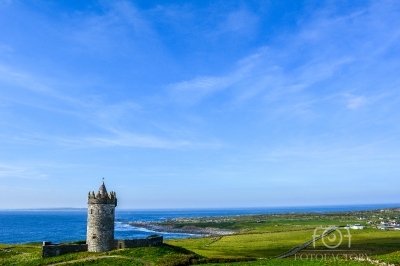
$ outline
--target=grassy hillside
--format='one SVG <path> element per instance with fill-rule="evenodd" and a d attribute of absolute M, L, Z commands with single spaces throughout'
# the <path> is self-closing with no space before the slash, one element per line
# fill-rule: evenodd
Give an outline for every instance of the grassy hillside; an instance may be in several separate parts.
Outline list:
<path fill-rule="evenodd" d="M 165 244 L 160 246 L 117 250 L 108 252 L 94 253 L 84 252 L 74 253 L 48 258 L 41 258 L 41 243 L 30 243 L 28 244 L 9 245 L 1 244 L 0 247 L 0 265 L 59 265 L 63 262 L 69 262 L 68 265 L 151 265 L 155 264 L 159 265 L 171 258 L 178 259 L 179 256 L 184 258 L 192 256 L 192 257 L 196 255 L 194 253 L 183 249 L 179 247 L 172 246 Z"/>

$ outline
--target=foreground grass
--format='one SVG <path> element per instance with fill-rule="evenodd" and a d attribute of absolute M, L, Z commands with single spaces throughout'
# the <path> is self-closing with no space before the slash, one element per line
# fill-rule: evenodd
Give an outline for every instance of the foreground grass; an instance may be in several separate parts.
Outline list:
<path fill-rule="evenodd" d="M 0 245 L 0 265 L 26 265 L 30 266 L 43 265 L 51 265 L 66 262 L 72 262 L 67 265 L 140 265 L 159 264 L 161 260 L 173 255 L 188 255 L 194 253 L 178 247 L 170 246 L 165 244 L 157 247 L 146 247 L 130 249 L 124 249 L 107 252 L 95 253 L 83 252 L 67 254 L 55 257 L 45 258 L 41 258 L 41 248 L 40 244 L 28 245 L 20 244 L 18 245 Z"/>
<path fill-rule="evenodd" d="M 377 260 L 386 262 L 392 264 L 396 265 L 400 265 L 400 251 L 398 251 L 391 253 L 387 254 L 379 255 L 372 256 L 373 259 L 377 259 Z"/>
<path fill-rule="evenodd" d="M 233 263 L 223 264 L 212 264 L 214 263 L 206 264 L 202 264 L 209 266 L 222 266 L 220 265 L 239 266 L 243 265 L 248 266 L 275 266 L 279 265 L 286 266 L 303 266 L 308 265 L 312 266 L 333 265 L 331 266 L 340 265 L 351 265 L 349 266 L 358 265 L 356 266 L 365 265 L 370 265 L 370 264 L 353 261 L 345 260 L 305 260 L 283 259 L 272 259 L 270 260 L 260 260 L 248 262 Z"/>

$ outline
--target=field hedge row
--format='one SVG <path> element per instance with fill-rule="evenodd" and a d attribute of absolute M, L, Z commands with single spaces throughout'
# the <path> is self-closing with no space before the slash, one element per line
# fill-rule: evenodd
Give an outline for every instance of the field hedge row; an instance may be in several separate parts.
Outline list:
<path fill-rule="evenodd" d="M 255 258 L 200 258 L 198 255 L 194 254 L 172 254 L 163 258 L 158 261 L 158 265 L 165 266 L 182 266 L 195 265 L 211 263 L 228 263 L 237 262 L 254 261 L 257 259 Z"/>

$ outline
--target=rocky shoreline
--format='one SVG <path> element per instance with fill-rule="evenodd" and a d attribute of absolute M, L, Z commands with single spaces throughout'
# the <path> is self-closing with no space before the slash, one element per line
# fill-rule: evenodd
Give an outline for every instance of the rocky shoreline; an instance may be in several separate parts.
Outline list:
<path fill-rule="evenodd" d="M 180 228 L 177 228 L 173 226 L 167 225 L 161 225 L 156 223 L 148 222 L 128 222 L 124 223 L 134 227 L 141 228 L 157 232 L 174 233 L 180 233 L 198 235 L 206 236 L 215 235 L 227 235 L 234 234 L 235 232 L 231 230 L 215 228 L 211 228 L 209 227 L 205 228 L 193 226 L 187 226 L 187 225 Z"/>

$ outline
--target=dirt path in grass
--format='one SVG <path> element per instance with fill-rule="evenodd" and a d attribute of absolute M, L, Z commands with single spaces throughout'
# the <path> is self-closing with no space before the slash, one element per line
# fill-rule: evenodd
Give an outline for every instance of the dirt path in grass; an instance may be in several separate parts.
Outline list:
<path fill-rule="evenodd" d="M 212 238 L 212 241 L 204 245 L 207 246 L 211 246 L 209 245 L 213 244 L 221 239 L 222 239 L 223 236 L 220 236 Z"/>
<path fill-rule="evenodd" d="M 86 261 L 95 260 L 106 258 L 121 258 L 125 259 L 132 260 L 139 262 L 147 266 L 151 266 L 152 265 L 151 263 L 141 259 L 129 257 L 128 256 L 116 255 L 105 255 L 103 256 L 98 256 L 88 257 L 80 259 L 71 260 L 69 261 L 50 264 L 47 266 L 54 266 L 71 264 L 77 262 L 82 262 Z"/>
<path fill-rule="evenodd" d="M 332 228 L 324 232 L 324 233 L 317 237 L 314 237 L 313 239 L 306 242 L 299 246 L 295 247 L 292 249 L 276 257 L 277 258 L 284 258 L 289 257 L 304 249 L 309 246 L 309 245 L 326 236 L 327 236 L 332 233 L 338 229 L 337 227 L 332 227 Z"/>

